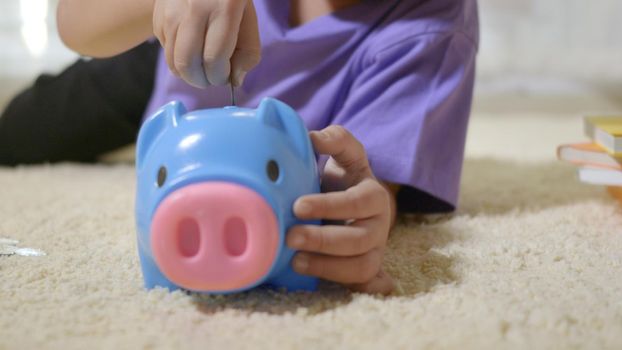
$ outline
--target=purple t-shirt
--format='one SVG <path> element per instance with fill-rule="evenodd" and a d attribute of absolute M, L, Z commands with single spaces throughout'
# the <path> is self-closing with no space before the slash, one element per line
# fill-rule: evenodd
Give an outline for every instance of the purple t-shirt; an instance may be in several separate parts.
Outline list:
<path fill-rule="evenodd" d="M 466 132 L 471 105 L 478 37 L 477 0 L 368 0 L 293 28 L 288 24 L 289 0 L 255 0 L 262 46 L 262 62 L 248 74 L 243 85 L 236 90 L 236 101 L 239 106 L 255 108 L 264 96 L 275 97 L 292 106 L 301 116 L 309 129 L 320 129 L 332 124 L 344 125 L 365 145 L 373 171 L 379 179 L 403 185 L 397 197 L 400 210 L 430 212 L 452 210 L 457 203 Z M 146 112 L 148 116 L 170 100 L 181 100 L 189 110 L 224 106 L 230 103 L 229 87 L 193 88 L 171 74 L 160 54 L 154 92 Z"/>

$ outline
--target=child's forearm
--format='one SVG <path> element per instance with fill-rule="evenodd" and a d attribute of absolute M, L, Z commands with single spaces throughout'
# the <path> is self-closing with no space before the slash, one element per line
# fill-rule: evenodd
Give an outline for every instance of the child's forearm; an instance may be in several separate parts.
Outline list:
<path fill-rule="evenodd" d="M 57 11 L 57 24 L 60 36 L 67 46 L 81 54 L 96 57 L 108 57 L 126 51 L 153 36 L 152 22 L 153 0 L 60 0 Z"/>

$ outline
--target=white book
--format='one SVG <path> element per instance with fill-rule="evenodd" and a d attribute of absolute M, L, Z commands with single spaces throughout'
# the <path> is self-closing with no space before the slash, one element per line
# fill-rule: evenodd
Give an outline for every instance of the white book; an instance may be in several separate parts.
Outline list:
<path fill-rule="evenodd" d="M 591 184 L 601 185 L 616 186 L 622 186 L 622 171 L 618 170 L 599 168 L 583 167 L 578 169 L 578 174 L 580 181 Z"/>

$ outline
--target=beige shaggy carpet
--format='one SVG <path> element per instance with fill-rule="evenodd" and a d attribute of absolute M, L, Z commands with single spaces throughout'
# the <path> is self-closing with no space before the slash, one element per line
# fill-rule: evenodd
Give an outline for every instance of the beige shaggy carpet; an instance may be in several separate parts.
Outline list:
<path fill-rule="evenodd" d="M 70 164 L 0 169 L 0 237 L 19 240 L 18 246 L 43 250 L 47 256 L 0 256 L 0 349 L 214 349 L 247 348 L 256 349 L 295 348 L 410 349 L 414 348 L 463 349 L 618 349 L 622 348 L 622 208 L 600 188 L 577 183 L 573 168 L 554 160 L 555 147 L 559 142 L 581 140 L 580 117 L 527 112 L 512 114 L 479 113 L 472 119 L 463 179 L 460 209 L 450 216 L 402 217 L 392 235 L 385 268 L 400 282 L 396 294 L 387 298 L 349 293 L 328 283 L 317 293 L 282 294 L 262 291 L 223 297 L 196 297 L 179 292 L 143 291 L 136 248 L 133 212 L 134 174 L 131 164 L 87 166 Z"/>

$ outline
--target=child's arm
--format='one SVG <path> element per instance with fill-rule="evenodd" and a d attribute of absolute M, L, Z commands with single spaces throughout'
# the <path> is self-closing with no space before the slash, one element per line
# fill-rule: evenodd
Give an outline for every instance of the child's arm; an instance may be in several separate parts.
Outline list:
<path fill-rule="evenodd" d="M 97 57 L 111 56 L 127 50 L 155 35 L 164 48 L 167 63 L 172 72 L 194 86 L 222 85 L 232 81 L 234 85 L 240 85 L 246 73 L 258 63 L 260 58 L 260 44 L 255 11 L 251 0 L 106 0 L 60 0 L 57 13 L 57 20 L 60 36 L 67 46 L 81 54 Z"/>
<path fill-rule="evenodd" d="M 342 127 L 333 125 L 321 131 L 314 131 L 310 133 L 315 150 L 322 154 L 327 154 L 331 156 L 325 168 L 322 182 L 328 181 L 331 192 L 303 196 L 294 203 L 294 213 L 301 219 L 347 220 L 345 225 L 299 225 L 290 229 L 287 239 L 288 246 L 302 251 L 294 258 L 293 267 L 299 273 L 312 275 L 344 284 L 356 291 L 387 294 L 394 289 L 393 279 L 382 271 L 381 265 L 389 231 L 395 216 L 395 197 L 391 191 L 376 179 L 369 165 L 364 147 L 352 134 Z M 339 187 L 346 190 L 334 190 Z"/>
<path fill-rule="evenodd" d="M 96 1 L 90 0 L 60 0 L 57 9 L 57 26 L 61 38 L 68 47 L 84 55 L 96 57 L 107 57 L 123 52 L 139 44 L 152 36 L 152 11 L 154 0 L 135 0 L 131 1 L 123 0 Z"/>

